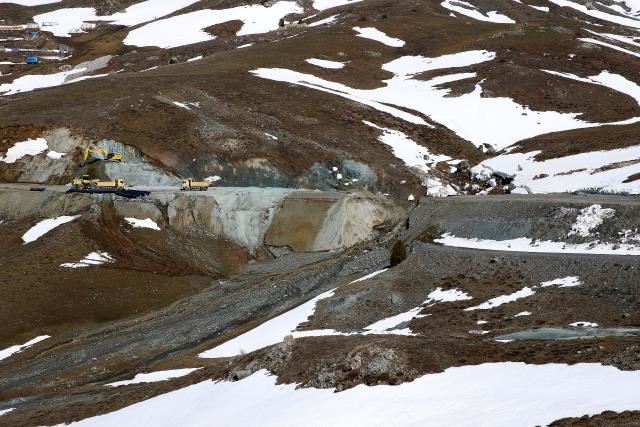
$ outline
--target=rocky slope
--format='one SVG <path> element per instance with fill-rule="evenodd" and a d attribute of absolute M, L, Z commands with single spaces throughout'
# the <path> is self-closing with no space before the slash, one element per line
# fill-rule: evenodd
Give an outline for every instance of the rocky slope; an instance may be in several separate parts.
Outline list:
<path fill-rule="evenodd" d="M 636 1 L 528 0 L 280 0 L 266 1 L 210 0 L 0 0 L 0 231 L 5 241 L 0 247 L 0 425 L 208 425 L 354 425 L 361 424 L 482 425 L 629 425 L 637 423 L 639 299 L 640 87 L 640 11 Z M 103 179 L 124 178 L 130 188 L 150 192 L 140 199 L 127 199 L 114 194 L 66 193 L 70 180 L 84 174 Z M 89 145 L 124 155 L 122 162 L 81 161 Z M 207 192 L 179 192 L 181 179 L 192 177 L 213 183 Z"/>

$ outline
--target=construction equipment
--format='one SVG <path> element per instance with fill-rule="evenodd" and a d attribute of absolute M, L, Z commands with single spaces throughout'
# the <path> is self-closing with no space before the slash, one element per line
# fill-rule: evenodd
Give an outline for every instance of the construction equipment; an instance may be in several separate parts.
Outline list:
<path fill-rule="evenodd" d="M 182 184 L 181 189 L 183 191 L 206 191 L 209 189 L 210 183 L 205 181 L 202 182 L 194 181 L 193 178 L 190 178 L 182 180 Z"/>
<path fill-rule="evenodd" d="M 126 186 L 125 180 L 120 178 L 109 181 L 102 181 L 98 179 L 91 179 L 88 175 L 84 175 L 80 178 L 75 178 L 71 185 L 73 190 L 86 190 L 103 189 L 107 189 L 124 190 Z"/>
<path fill-rule="evenodd" d="M 86 163 L 88 158 L 91 157 L 92 159 L 90 163 L 97 161 L 101 161 L 118 162 L 122 161 L 123 156 L 121 153 L 117 153 L 109 152 L 107 149 L 90 145 L 85 149 L 82 160 L 80 166 L 83 167 Z"/>

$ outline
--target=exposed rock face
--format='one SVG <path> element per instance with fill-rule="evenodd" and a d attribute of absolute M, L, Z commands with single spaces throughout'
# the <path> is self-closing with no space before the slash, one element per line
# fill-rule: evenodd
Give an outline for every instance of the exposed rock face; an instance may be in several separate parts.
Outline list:
<path fill-rule="evenodd" d="M 272 246 L 287 246 L 298 252 L 324 251 L 348 247 L 371 238 L 373 229 L 397 222 L 402 214 L 401 210 L 390 204 L 384 197 L 361 194 L 354 194 L 346 195 L 329 193 L 315 198 L 297 197 L 295 194 L 287 198 L 278 211 L 265 237 L 265 244 Z"/>
<path fill-rule="evenodd" d="M 351 195 L 313 191 L 296 191 L 284 188 L 217 188 L 203 193 L 157 192 L 143 199 L 129 200 L 109 195 L 67 194 L 54 192 L 0 191 L 0 218 L 50 217 L 87 211 L 99 202 L 112 202 L 116 216 L 123 218 L 132 217 L 140 219 L 149 218 L 163 226 L 167 225 L 182 233 L 215 237 L 229 240 L 254 253 L 265 245 L 289 247 L 298 252 L 328 251 L 349 247 L 375 236 L 377 227 L 392 223 L 400 217 L 402 211 L 384 198 L 366 193 Z"/>

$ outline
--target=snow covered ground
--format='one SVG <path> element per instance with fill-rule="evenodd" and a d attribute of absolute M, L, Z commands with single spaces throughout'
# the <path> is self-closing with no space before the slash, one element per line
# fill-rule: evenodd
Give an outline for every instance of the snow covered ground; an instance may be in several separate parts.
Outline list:
<path fill-rule="evenodd" d="M 449 246 L 490 250 L 547 253 L 572 253 L 595 254 L 618 255 L 640 255 L 640 245 L 619 243 L 604 243 L 597 241 L 580 244 L 574 244 L 558 241 L 549 241 L 533 240 L 526 237 L 504 240 L 496 240 L 458 237 L 449 233 L 445 233 L 439 238 L 433 241 Z"/>
<path fill-rule="evenodd" d="M 160 228 L 155 221 L 150 218 L 143 219 L 139 219 L 130 217 L 124 219 L 134 228 L 145 228 L 160 231 Z"/>
<path fill-rule="evenodd" d="M 352 426 L 357 425 L 380 426 L 397 425 L 410 426 L 503 426 L 546 425 L 560 418 L 597 414 L 606 411 L 640 410 L 640 371 L 621 371 L 614 367 L 597 364 L 552 364 L 532 365 L 510 362 L 448 368 L 442 373 L 425 375 L 411 382 L 393 386 L 360 386 L 337 393 L 327 389 L 297 388 L 295 384 L 276 384 L 276 378 L 262 370 L 238 382 L 220 382 L 206 381 L 141 402 L 111 413 L 87 419 L 72 425 L 85 426 L 141 425 L 168 426 L 206 426 L 214 420 L 217 426 L 254 425 L 257 421 L 262 426 Z"/>
<path fill-rule="evenodd" d="M 608 7 L 602 3 L 598 3 L 599 7 L 597 8 L 591 8 L 586 5 L 567 0 L 549 0 L 550 2 L 562 7 L 568 7 L 592 17 L 617 24 L 634 28 L 640 28 L 640 20 L 637 16 L 637 1 L 632 0 L 626 2 L 627 6 L 632 5 L 632 11 L 628 12 L 620 7 L 610 9 L 612 13 L 608 13 L 603 10 Z M 593 7 L 593 4 L 588 4 Z"/>
<path fill-rule="evenodd" d="M 406 110 L 419 112 L 449 128 L 461 137 L 478 146 L 488 144 L 497 149 L 505 148 L 520 140 L 551 132 L 600 126 L 602 123 L 592 123 L 581 120 L 578 113 L 562 113 L 554 111 L 533 111 L 529 107 L 518 104 L 508 97 L 483 97 L 482 82 L 476 83 L 474 90 L 459 96 L 450 96 L 450 90 L 440 87 L 446 83 L 478 78 L 475 72 L 444 74 L 427 80 L 415 79 L 417 75 L 429 71 L 466 67 L 493 60 L 496 56 L 492 51 L 472 50 L 430 58 L 419 56 L 405 56 L 383 65 L 384 70 L 394 73 L 394 77 L 384 81 L 385 87 L 373 89 L 356 89 L 311 75 L 281 68 L 262 68 L 251 71 L 255 75 L 262 78 L 294 84 L 326 92 L 356 101 L 414 124 L 430 126 L 423 118 Z M 589 82 L 605 85 L 613 89 L 635 96 L 638 85 L 620 76 L 610 73 L 591 77 Z M 608 124 L 627 124 L 637 122 L 640 117 L 627 120 Z"/>
<path fill-rule="evenodd" d="M 305 60 L 306 62 L 311 64 L 322 68 L 333 69 L 340 69 L 344 68 L 345 64 L 344 62 L 340 62 L 327 60 L 324 60 L 316 58 L 310 58 Z"/>
<path fill-rule="evenodd" d="M 73 83 L 88 79 L 106 76 L 107 74 L 83 76 L 74 79 L 74 75 L 87 71 L 87 69 L 81 67 L 68 71 L 64 71 L 56 73 L 43 75 L 33 74 L 21 76 L 10 83 L 0 84 L 0 96 L 28 92 L 38 89 L 63 85 L 69 83 Z"/>
<path fill-rule="evenodd" d="M 269 7 L 265 7 L 259 4 L 242 6 L 226 9 L 215 10 L 211 9 L 200 10 L 155 21 L 131 31 L 125 39 L 124 43 L 131 46 L 157 46 L 165 48 L 171 48 L 215 39 L 216 37 L 204 31 L 205 28 L 218 24 L 235 20 L 243 20 L 243 27 L 237 32 L 238 36 L 270 32 L 277 29 L 280 18 L 292 13 L 302 13 L 303 9 L 292 1 L 280 1 Z"/>
<path fill-rule="evenodd" d="M 60 267 L 69 268 L 81 268 L 98 265 L 101 265 L 105 263 L 109 263 L 114 262 L 114 259 L 106 252 L 95 251 L 90 253 L 77 263 L 64 263 L 60 265 Z"/>
<path fill-rule="evenodd" d="M 228 357 L 238 355 L 244 352 L 251 352 L 280 342 L 287 336 L 292 334 L 299 324 L 305 322 L 315 311 L 315 307 L 317 302 L 322 299 L 327 298 L 333 295 L 334 289 L 322 294 L 287 312 L 265 322 L 259 326 L 224 343 L 200 354 L 199 357 L 206 358 Z"/>
<path fill-rule="evenodd" d="M 569 287 L 573 287 L 578 286 L 582 284 L 581 280 L 576 276 L 567 276 L 567 277 L 555 279 L 554 280 L 546 281 L 541 283 L 541 287 L 549 287 L 554 286 L 562 288 Z"/>
<path fill-rule="evenodd" d="M 43 31 L 48 31 L 59 37 L 68 37 L 73 33 L 83 32 L 83 23 L 90 21 L 95 22 L 106 22 L 114 25 L 133 26 L 163 17 L 197 2 L 200 0 L 147 0 L 135 4 L 122 11 L 112 15 L 98 16 L 95 9 L 90 7 L 70 8 L 64 8 L 34 16 L 33 20 L 40 25 Z"/>
<path fill-rule="evenodd" d="M 317 10 L 321 11 L 335 7 L 350 4 L 357 3 L 363 0 L 313 0 L 313 8 Z"/>
<path fill-rule="evenodd" d="M 54 218 L 50 219 L 46 219 L 41 221 L 29 229 L 22 237 L 24 244 L 27 244 L 35 241 L 42 236 L 57 227 L 61 225 L 72 221 L 80 217 L 80 215 L 76 215 L 74 216 L 61 216 Z"/>
<path fill-rule="evenodd" d="M 181 369 L 167 370 L 137 374 L 133 379 L 120 381 L 107 384 L 105 385 L 115 387 L 133 384 L 158 382 L 185 376 L 195 371 L 200 368 L 185 368 Z"/>
<path fill-rule="evenodd" d="M 0 351 L 0 360 L 6 359 L 12 355 L 21 351 L 37 343 L 51 337 L 47 335 L 43 335 L 35 338 L 21 345 L 15 345 Z"/>
<path fill-rule="evenodd" d="M 34 156 L 39 154 L 48 149 L 47 141 L 43 138 L 38 138 L 34 139 L 30 139 L 26 141 L 16 143 L 9 149 L 4 157 L 0 155 L 0 161 L 9 164 L 13 163 L 25 156 Z"/>
<path fill-rule="evenodd" d="M 490 180 L 493 174 L 513 178 L 512 185 L 512 194 L 567 192 L 590 189 L 612 192 L 626 192 L 634 194 L 640 193 L 640 180 L 625 182 L 630 176 L 640 172 L 640 162 L 634 163 L 620 163 L 640 158 L 640 145 L 631 147 L 604 151 L 594 151 L 540 161 L 534 159 L 541 151 L 504 154 L 485 160 L 471 170 L 475 178 L 482 181 Z M 617 163 L 619 167 L 606 167 Z"/>
<path fill-rule="evenodd" d="M 404 41 L 399 39 L 390 37 L 383 32 L 372 27 L 353 27 L 353 30 L 357 32 L 357 36 L 360 37 L 370 39 L 381 43 L 391 47 L 402 47 L 405 45 Z"/>
<path fill-rule="evenodd" d="M 507 303 L 515 301 L 519 299 L 534 295 L 536 291 L 529 287 L 525 287 L 518 291 L 511 294 L 506 295 L 502 295 L 491 299 L 479 305 L 467 308 L 463 311 L 486 310 L 491 309 Z"/>
<path fill-rule="evenodd" d="M 507 16 L 494 11 L 490 11 L 485 14 L 478 10 L 476 6 L 467 2 L 459 0 L 446 0 L 441 3 L 442 7 L 452 11 L 472 18 L 477 20 L 496 23 L 514 24 L 517 22 Z"/>
<path fill-rule="evenodd" d="M 5 3 L 9 3 L 16 4 L 24 6 L 36 6 L 48 4 L 58 3 L 62 1 L 63 0 L 0 0 L 0 4 Z"/>

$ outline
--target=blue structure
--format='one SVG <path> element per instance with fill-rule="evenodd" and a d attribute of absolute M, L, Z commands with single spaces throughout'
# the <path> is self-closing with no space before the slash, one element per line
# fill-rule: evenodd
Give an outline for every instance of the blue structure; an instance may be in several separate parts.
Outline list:
<path fill-rule="evenodd" d="M 37 56 L 31 56 L 26 58 L 28 59 L 26 60 L 27 64 L 36 64 L 40 61 L 39 60 Z"/>

